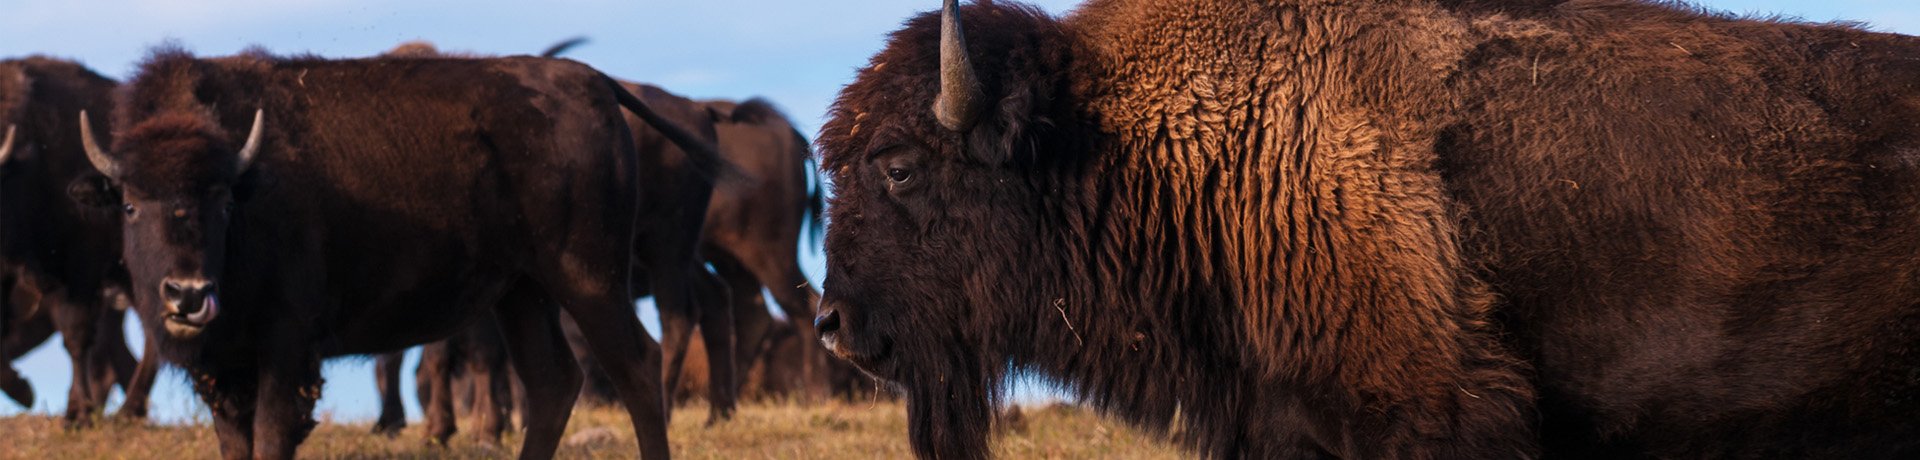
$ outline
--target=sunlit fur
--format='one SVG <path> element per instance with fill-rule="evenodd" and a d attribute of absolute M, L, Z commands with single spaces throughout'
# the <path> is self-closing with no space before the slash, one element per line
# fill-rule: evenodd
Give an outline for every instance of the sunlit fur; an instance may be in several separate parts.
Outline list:
<path fill-rule="evenodd" d="M 977 127 L 963 134 L 941 129 L 930 110 L 938 84 L 938 14 L 914 17 L 841 94 L 818 141 L 837 190 L 830 207 L 824 308 L 838 312 L 844 326 L 826 337 L 838 354 L 897 384 L 909 399 L 913 447 L 923 458 L 984 458 L 992 411 L 1010 370 L 1052 379 L 1108 412 L 1148 428 L 1176 430 L 1199 454 L 1227 458 L 1393 458 L 1879 456 L 1919 450 L 1920 296 L 1915 157 L 1920 154 L 1920 41 L 1846 27 L 1745 19 L 1632 0 L 1553 2 L 1094 0 L 1059 20 L 1018 4 L 963 7 L 968 43 L 991 104 Z M 895 185 L 886 170 L 901 165 L 913 176 Z"/>

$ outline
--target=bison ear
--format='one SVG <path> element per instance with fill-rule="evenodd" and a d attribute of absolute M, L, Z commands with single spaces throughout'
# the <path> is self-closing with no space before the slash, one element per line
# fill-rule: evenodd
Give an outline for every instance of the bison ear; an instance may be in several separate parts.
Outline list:
<path fill-rule="evenodd" d="M 710 121 L 717 124 L 722 124 L 734 121 L 732 113 L 724 110 L 720 107 L 717 107 L 712 104 L 706 104 L 702 107 L 708 115 Z"/>
<path fill-rule="evenodd" d="M 249 201 L 257 194 L 264 190 L 271 189 L 274 184 L 273 175 L 258 168 L 252 168 L 240 176 L 231 189 L 233 199 L 237 202 L 244 203 Z"/>
<path fill-rule="evenodd" d="M 89 173 L 73 180 L 68 189 L 69 197 L 79 204 L 85 207 L 116 209 L 120 203 L 120 193 L 106 176 L 96 173 Z"/>
<path fill-rule="evenodd" d="M 1053 121 L 1044 115 L 1052 97 L 1045 87 L 1008 87 L 1008 92 L 996 101 L 994 109 L 986 114 L 967 135 L 968 153 L 973 160 L 992 165 L 1006 165 L 1015 161 L 1032 161 L 1035 147 L 1039 144 L 1033 137 L 1046 127 L 1051 126 Z"/>

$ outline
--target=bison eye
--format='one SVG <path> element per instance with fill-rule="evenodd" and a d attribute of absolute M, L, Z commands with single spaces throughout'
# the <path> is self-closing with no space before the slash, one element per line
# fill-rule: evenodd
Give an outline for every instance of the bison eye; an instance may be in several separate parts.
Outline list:
<path fill-rule="evenodd" d="M 903 183 L 909 180 L 912 175 L 911 171 L 897 167 L 892 167 L 887 169 L 886 174 L 890 180 L 896 183 Z"/>
<path fill-rule="evenodd" d="M 131 204 L 123 204 L 123 210 L 124 214 L 128 217 L 133 217 L 137 214 L 137 209 Z"/>

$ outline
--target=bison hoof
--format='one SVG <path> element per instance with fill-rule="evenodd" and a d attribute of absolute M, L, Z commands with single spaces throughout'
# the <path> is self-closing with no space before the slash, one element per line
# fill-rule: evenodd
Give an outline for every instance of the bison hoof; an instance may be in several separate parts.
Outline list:
<path fill-rule="evenodd" d="M 34 405 L 35 394 L 31 384 L 24 379 L 12 379 L 0 384 L 0 392 L 4 392 L 9 398 L 24 407 L 30 408 Z"/>
<path fill-rule="evenodd" d="M 371 430 L 373 434 L 385 436 L 390 438 L 398 436 L 405 427 L 404 421 L 384 420 L 376 421 Z"/>

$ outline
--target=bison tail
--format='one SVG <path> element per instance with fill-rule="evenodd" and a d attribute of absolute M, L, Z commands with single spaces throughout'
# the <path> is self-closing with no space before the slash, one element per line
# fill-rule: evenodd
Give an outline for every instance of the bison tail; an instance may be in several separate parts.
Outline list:
<path fill-rule="evenodd" d="M 814 178 L 812 188 L 809 192 L 807 199 L 808 220 L 807 224 L 808 238 L 812 248 L 816 251 L 821 250 L 824 237 L 824 192 L 826 185 L 822 176 L 818 173 L 817 162 L 810 155 L 805 161 L 809 175 Z"/>
<path fill-rule="evenodd" d="M 587 37 L 581 36 L 567 39 L 552 45 L 541 53 L 539 57 L 548 58 L 554 58 L 568 51 L 572 48 L 576 47 L 589 41 Z"/>
<path fill-rule="evenodd" d="M 812 183 L 806 197 L 804 207 L 808 215 L 806 228 L 811 246 L 816 251 L 821 250 L 824 237 L 824 193 L 826 185 L 819 171 L 818 163 L 813 154 L 812 145 L 805 135 L 794 128 L 791 133 L 798 148 L 795 149 L 803 166 L 804 176 L 812 179 Z"/>
<path fill-rule="evenodd" d="M 720 156 L 715 145 L 700 139 L 684 128 L 661 116 L 642 100 L 628 91 L 612 78 L 602 75 L 602 79 L 615 96 L 621 106 L 632 112 L 644 122 L 659 131 L 671 142 L 682 149 L 695 169 L 712 179 L 735 179 L 745 177 L 735 165 Z"/>

